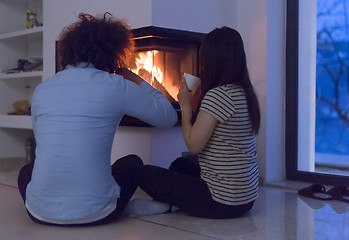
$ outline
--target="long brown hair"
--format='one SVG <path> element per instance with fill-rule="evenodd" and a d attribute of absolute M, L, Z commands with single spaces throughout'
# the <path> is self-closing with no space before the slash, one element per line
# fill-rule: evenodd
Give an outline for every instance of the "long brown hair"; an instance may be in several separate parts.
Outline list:
<path fill-rule="evenodd" d="M 132 39 L 132 33 L 128 24 L 122 20 L 113 18 L 110 13 L 106 12 L 102 17 L 94 17 L 88 14 L 80 13 L 79 18 L 80 20 L 63 29 L 58 42 L 58 54 L 61 68 L 65 68 L 68 64 L 73 65 L 79 62 L 83 62 L 92 63 L 98 69 L 110 72 L 117 71 L 118 68 L 125 67 L 127 57 L 133 50 L 134 43 Z"/>
<path fill-rule="evenodd" d="M 234 29 L 227 27 L 223 27 L 221 28 L 217 28 L 206 35 L 201 45 L 199 54 L 200 64 L 201 92 L 200 104 L 204 96 L 211 89 L 220 86 L 233 83 L 241 86 L 244 90 L 246 96 L 249 114 L 253 129 L 257 134 L 260 126 L 260 112 L 258 100 L 251 82 L 248 71 L 243 41 L 241 35 Z M 193 116 L 193 121 L 195 121 L 199 108 Z"/>

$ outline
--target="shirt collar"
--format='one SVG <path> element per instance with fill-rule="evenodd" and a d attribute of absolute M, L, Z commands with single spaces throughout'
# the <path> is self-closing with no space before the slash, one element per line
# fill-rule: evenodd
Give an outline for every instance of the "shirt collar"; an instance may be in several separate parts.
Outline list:
<path fill-rule="evenodd" d="M 86 62 L 78 62 L 74 65 L 76 66 L 71 65 L 67 65 L 66 68 L 66 69 L 77 68 L 95 68 L 94 64 Z"/>

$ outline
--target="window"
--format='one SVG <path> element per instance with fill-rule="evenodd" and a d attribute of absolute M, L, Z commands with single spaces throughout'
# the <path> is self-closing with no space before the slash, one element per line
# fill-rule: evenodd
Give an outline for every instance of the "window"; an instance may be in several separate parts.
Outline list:
<path fill-rule="evenodd" d="M 286 178 L 294 180 L 307 181 L 335 185 L 342 185 L 349 182 L 349 0 L 287 0 L 286 71 Z"/>

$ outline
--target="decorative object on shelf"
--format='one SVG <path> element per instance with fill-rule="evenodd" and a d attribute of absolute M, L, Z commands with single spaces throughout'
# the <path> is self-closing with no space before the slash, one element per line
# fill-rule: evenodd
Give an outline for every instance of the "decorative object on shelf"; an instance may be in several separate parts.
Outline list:
<path fill-rule="evenodd" d="M 41 58 L 32 58 L 28 60 L 24 60 L 23 65 L 20 67 L 22 68 L 24 72 L 32 71 L 36 71 L 43 70 L 43 59 Z"/>
<path fill-rule="evenodd" d="M 26 26 L 28 29 L 31 28 L 38 26 L 40 26 L 37 20 L 37 14 L 35 13 L 31 10 L 27 10 L 27 22 Z"/>
<path fill-rule="evenodd" d="M 26 72 L 35 71 L 39 71 L 43 70 L 43 59 L 41 58 L 32 58 L 28 60 L 26 59 L 19 59 L 18 62 L 18 67 L 16 68 L 4 70 L 1 72 L 7 74 L 13 73 Z"/>
<path fill-rule="evenodd" d="M 13 107 L 15 111 L 13 112 L 8 113 L 8 115 L 29 115 L 30 111 L 30 106 L 31 108 L 30 102 L 27 100 L 20 100 L 13 103 Z"/>

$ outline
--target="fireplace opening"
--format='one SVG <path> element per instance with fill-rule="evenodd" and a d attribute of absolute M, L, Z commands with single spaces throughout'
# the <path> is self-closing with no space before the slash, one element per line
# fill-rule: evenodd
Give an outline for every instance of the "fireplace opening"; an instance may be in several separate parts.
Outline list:
<path fill-rule="evenodd" d="M 199 62 L 199 48 L 202 40 L 205 34 L 201 33 L 150 26 L 136 29 L 133 29 L 133 35 L 135 43 L 135 52 L 129 62 L 129 69 L 136 73 L 154 87 L 161 91 L 173 106 L 177 112 L 178 116 L 178 121 L 177 125 L 181 125 L 181 114 L 177 96 L 181 79 L 184 73 L 187 73 L 198 76 Z M 135 118 L 125 115 L 121 120 L 120 125 L 125 126 L 149 127 L 150 125 Z"/>

